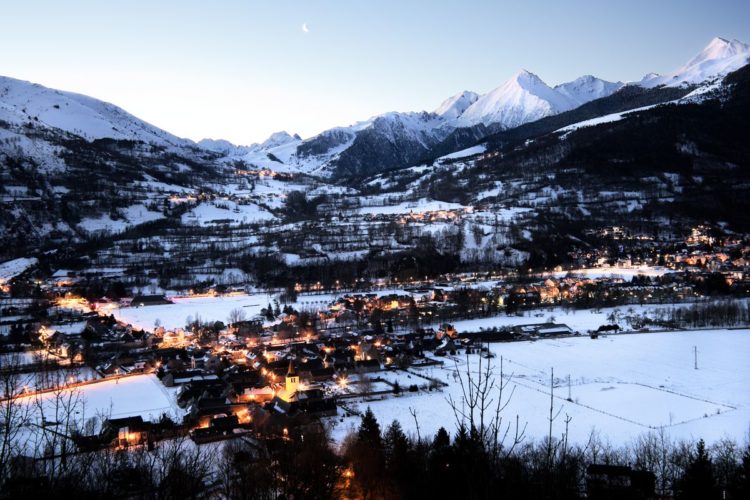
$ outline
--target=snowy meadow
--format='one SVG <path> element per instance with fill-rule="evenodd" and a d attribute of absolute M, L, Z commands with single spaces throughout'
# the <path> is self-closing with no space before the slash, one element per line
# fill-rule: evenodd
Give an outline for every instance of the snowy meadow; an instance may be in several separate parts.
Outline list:
<path fill-rule="evenodd" d="M 585 444 L 593 432 L 601 439 L 614 445 L 626 445 L 642 434 L 664 430 L 671 438 L 696 440 L 703 437 L 708 443 L 727 437 L 741 442 L 746 438 L 750 421 L 750 366 L 747 361 L 750 350 L 750 330 L 709 330 L 695 331 L 611 335 L 592 340 L 587 336 L 533 341 L 489 344 L 494 377 L 499 379 L 501 358 L 506 388 L 502 398 L 511 400 L 503 412 L 504 422 L 514 424 L 517 416 L 529 439 L 539 440 L 547 436 L 549 428 L 550 380 L 554 382 L 553 399 L 554 413 L 558 415 L 553 422 L 553 436 L 560 438 L 565 431 L 565 419 L 569 418 L 568 430 L 570 443 Z M 462 392 L 458 376 L 466 378 L 467 356 L 459 355 L 440 358 L 442 366 L 386 374 L 382 377 L 406 387 L 411 384 L 426 385 L 425 376 L 446 382 L 448 386 L 440 390 L 412 393 L 381 400 L 361 400 L 351 406 L 361 412 L 370 407 L 383 426 L 397 419 L 406 430 L 426 436 L 433 435 L 441 427 L 454 432 L 457 422 L 448 400 L 462 401 Z M 359 417 L 339 417 L 328 419 L 336 440 L 340 441 L 359 424 Z M 472 376 L 477 377 L 479 355 L 468 355 L 468 369 Z M 694 347 L 698 353 L 696 370 Z"/>

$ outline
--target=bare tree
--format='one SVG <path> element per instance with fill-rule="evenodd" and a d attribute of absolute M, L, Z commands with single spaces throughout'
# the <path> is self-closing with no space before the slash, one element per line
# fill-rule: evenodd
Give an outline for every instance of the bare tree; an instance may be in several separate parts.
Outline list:
<path fill-rule="evenodd" d="M 372 379 L 368 376 L 362 368 L 358 368 L 357 371 L 359 392 L 364 395 L 370 394 L 373 390 L 373 383 Z"/>
<path fill-rule="evenodd" d="M 15 353 L 0 358 L 0 384 L 2 388 L 2 394 L 0 394 L 0 484 L 5 480 L 9 472 L 9 468 L 12 458 L 21 453 L 20 438 L 24 430 L 23 425 L 29 417 L 30 407 L 22 401 L 21 397 L 24 390 L 22 383 L 20 371 L 20 356 Z"/>
<path fill-rule="evenodd" d="M 547 439 L 547 455 L 548 465 L 551 469 L 553 459 L 558 447 L 554 442 L 553 433 L 553 422 L 559 417 L 562 407 L 559 408 L 555 414 L 554 409 L 554 368 L 551 368 L 550 383 L 550 403 L 548 420 L 549 424 L 549 431 Z M 568 420 L 566 414 L 566 431 L 563 437 L 563 441 L 567 441 L 567 426 L 571 420 Z"/>
<path fill-rule="evenodd" d="M 246 314 L 244 310 L 240 308 L 233 308 L 229 313 L 227 320 L 229 325 L 233 325 L 236 323 L 244 321 L 246 318 Z"/>
<path fill-rule="evenodd" d="M 75 373 L 58 370 L 53 373 L 51 380 L 55 383 L 53 390 L 43 393 L 36 393 L 28 403 L 32 408 L 32 414 L 28 421 L 28 427 L 34 431 L 33 447 L 35 454 L 49 459 L 42 461 L 46 476 L 53 482 L 69 473 L 69 456 L 76 450 L 72 440 L 72 435 L 79 431 L 81 425 L 80 420 L 85 409 L 85 403 L 82 391 L 74 385 L 78 379 Z"/>
<path fill-rule="evenodd" d="M 453 411 L 457 427 L 467 429 L 489 447 L 495 459 L 505 449 L 505 456 L 509 456 L 517 445 L 524 441 L 526 422 L 522 426 L 517 414 L 514 421 L 504 421 L 504 412 L 509 404 L 515 391 L 515 385 L 509 390 L 508 385 L 512 382 L 513 374 L 506 376 L 504 372 L 504 361 L 501 356 L 499 377 L 495 376 L 491 356 L 485 363 L 480 355 L 476 373 L 472 372 L 470 356 L 466 354 L 466 371 L 463 375 L 456 360 L 456 377 L 460 384 L 462 393 L 461 402 L 456 402 L 450 394 L 447 399 Z M 511 438 L 510 443 L 506 448 L 507 438 Z"/>

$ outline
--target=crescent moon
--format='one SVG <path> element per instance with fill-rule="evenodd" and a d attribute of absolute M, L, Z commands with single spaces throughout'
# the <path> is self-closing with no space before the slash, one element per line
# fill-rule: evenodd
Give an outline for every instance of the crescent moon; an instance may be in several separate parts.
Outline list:
<path fill-rule="evenodd" d="M 303 23 L 301 28 L 304 33 L 309 33 L 309 28 L 307 23 Z"/>

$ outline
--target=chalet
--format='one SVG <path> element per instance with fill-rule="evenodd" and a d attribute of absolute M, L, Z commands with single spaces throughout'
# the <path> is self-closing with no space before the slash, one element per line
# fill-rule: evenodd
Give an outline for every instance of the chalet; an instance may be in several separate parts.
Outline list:
<path fill-rule="evenodd" d="M 302 414 L 303 415 L 319 417 L 326 416 L 332 416 L 337 414 L 336 400 L 333 398 L 326 398 L 322 390 L 318 389 L 312 389 L 304 391 L 297 392 L 297 397 L 292 401 L 287 401 L 277 396 L 264 406 L 264 409 L 272 414 L 281 415 L 292 417 Z"/>
<path fill-rule="evenodd" d="M 233 323 L 232 327 L 236 336 L 240 337 L 257 336 L 262 332 L 263 328 L 263 319 L 254 319 L 248 320 L 240 321 Z"/>
<path fill-rule="evenodd" d="M 574 333 L 567 325 L 557 324 L 553 324 L 551 325 L 542 327 L 536 330 L 536 334 L 541 337 L 546 337 L 566 335 L 570 335 Z"/>
<path fill-rule="evenodd" d="M 101 437 L 104 442 L 109 442 L 113 443 L 118 447 L 125 447 L 148 443 L 152 423 L 143 421 L 142 416 L 134 416 L 125 418 L 111 419 L 106 420 L 102 428 Z"/>
<path fill-rule="evenodd" d="M 220 378 L 215 374 L 205 372 L 201 370 L 186 370 L 184 371 L 170 371 L 162 377 L 162 383 L 167 387 L 173 387 L 177 385 L 181 385 L 201 380 L 206 381 L 215 381 Z"/>
<path fill-rule="evenodd" d="M 42 339 L 59 345 L 64 342 L 70 342 L 81 341 L 83 334 L 87 327 L 87 322 L 83 321 L 70 323 L 50 325 L 50 326 L 42 329 L 41 333 Z"/>
<path fill-rule="evenodd" d="M 331 380 L 336 372 L 333 366 L 327 366 L 321 368 L 315 369 L 310 371 L 310 378 L 314 381 L 324 381 Z"/>
<path fill-rule="evenodd" d="M 237 415 L 229 415 L 227 416 L 218 416 L 209 420 L 207 426 L 195 429 L 190 432 L 190 436 L 192 440 L 199 444 L 227 439 L 237 437 L 250 432 L 248 425 L 241 424 Z"/>
<path fill-rule="evenodd" d="M 368 359 L 366 360 L 358 360 L 354 363 L 356 371 L 361 371 L 366 373 L 369 372 L 373 372 L 381 370 L 381 365 L 379 359 Z"/>
<path fill-rule="evenodd" d="M 210 421 L 214 418 L 221 416 L 226 416 L 232 413 L 229 400 L 225 397 L 212 398 L 211 397 L 201 398 L 194 402 L 190 407 L 189 413 L 185 418 L 191 420 L 199 427 L 207 427 Z"/>
<path fill-rule="evenodd" d="M 171 304 L 173 303 L 163 295 L 136 295 L 131 302 L 131 307 L 140 307 L 158 305 Z"/>
<path fill-rule="evenodd" d="M 527 307 L 539 305 L 541 302 L 541 296 L 539 291 L 533 290 L 522 290 L 512 292 L 505 301 L 507 306 L 510 308 L 515 307 Z"/>
<path fill-rule="evenodd" d="M 269 385 L 261 386 L 247 386 L 240 388 L 235 385 L 233 388 L 233 393 L 237 402 L 256 402 L 260 403 L 269 401 L 273 399 L 276 393 L 274 389 Z"/>
<path fill-rule="evenodd" d="M 441 326 L 436 335 L 438 339 L 442 339 L 445 336 L 453 338 L 457 336 L 457 332 L 454 326 L 446 323 Z"/>
<path fill-rule="evenodd" d="M 566 335 L 571 335 L 574 333 L 566 324 L 546 323 L 538 323 L 534 324 L 519 325 L 512 327 L 510 331 L 515 335 L 522 337 L 536 336 L 541 337 L 548 337 Z"/>
<path fill-rule="evenodd" d="M 196 380 L 184 384 L 177 396 L 177 405 L 183 408 L 191 406 L 196 401 L 202 398 L 216 398 L 225 397 L 229 391 L 225 383 L 219 380 Z"/>
<path fill-rule="evenodd" d="M 656 498 L 655 493 L 656 478 L 653 472 L 634 470 L 627 466 L 620 466 L 600 464 L 592 464 L 587 467 L 586 474 L 586 480 L 587 498 L 597 500 L 597 499 L 608 500 L 629 499 L 644 500 Z"/>

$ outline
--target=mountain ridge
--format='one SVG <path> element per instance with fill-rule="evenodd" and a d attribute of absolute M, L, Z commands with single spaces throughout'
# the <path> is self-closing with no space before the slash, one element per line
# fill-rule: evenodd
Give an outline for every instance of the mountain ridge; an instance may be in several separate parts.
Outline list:
<path fill-rule="evenodd" d="M 627 86 L 620 82 L 610 82 L 588 75 L 551 87 L 535 74 L 522 69 L 496 88 L 482 95 L 471 91 L 463 91 L 445 100 L 432 112 L 393 112 L 381 114 L 345 127 L 336 127 L 306 139 L 284 132 L 277 132 L 262 143 L 240 147 L 221 139 L 205 139 L 196 143 L 173 135 L 131 115 L 117 106 L 82 95 L 59 91 L 8 77 L 0 77 L 0 119 L 18 125 L 33 122 L 79 136 L 87 140 L 105 139 L 134 140 L 170 148 L 198 148 L 224 157 L 224 163 L 239 160 L 258 167 L 328 177 L 342 177 L 352 179 L 370 175 L 378 171 L 404 167 L 430 156 L 433 147 L 442 155 L 465 148 L 491 134 L 569 111 L 620 92 Z M 636 84 L 644 88 L 687 86 L 718 78 L 730 71 L 746 64 L 750 51 L 750 45 L 715 37 L 704 49 L 673 73 L 660 76 L 649 74 Z"/>

